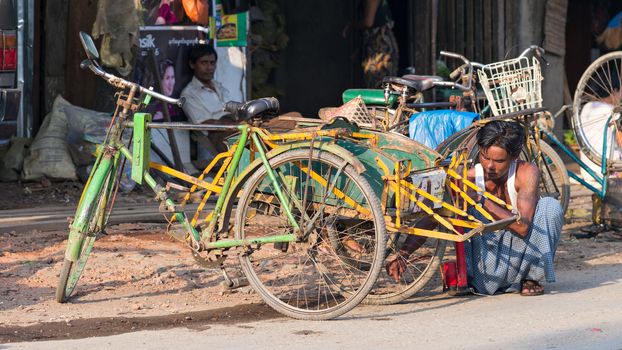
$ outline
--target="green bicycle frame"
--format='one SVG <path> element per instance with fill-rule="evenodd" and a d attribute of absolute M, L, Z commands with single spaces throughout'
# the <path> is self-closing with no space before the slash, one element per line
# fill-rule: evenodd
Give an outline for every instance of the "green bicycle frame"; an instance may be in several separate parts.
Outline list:
<path fill-rule="evenodd" d="M 91 206 L 96 205 L 98 199 L 97 197 L 100 193 L 106 177 L 113 166 L 113 159 L 111 155 L 104 155 L 92 176 L 89 182 L 88 186 L 76 212 L 77 214 L 70 226 L 67 248 L 65 254 L 65 258 L 71 261 L 77 261 L 81 251 L 84 238 L 84 233 L 87 229 L 89 213 Z M 105 210 L 105 205 L 99 210 Z"/>
<path fill-rule="evenodd" d="M 606 179 L 607 171 L 608 135 L 609 128 L 605 127 L 603 134 L 603 149 L 601 157 L 601 171 L 600 175 L 595 172 L 586 164 L 563 144 L 559 140 L 556 136 L 547 130 L 543 130 L 546 136 L 566 154 L 592 177 L 601 187 L 600 191 L 582 178 L 570 170 L 567 170 L 568 175 L 596 194 L 603 200 L 607 191 L 607 183 Z M 606 125 L 610 125 L 613 114 L 607 120 Z"/>
<path fill-rule="evenodd" d="M 200 241 L 210 232 L 214 230 L 221 215 L 226 197 L 226 193 L 230 190 L 234 180 L 235 171 L 238 167 L 245 147 L 236 147 L 229 169 L 222 188 L 221 194 L 218 198 L 211 218 L 206 231 L 201 234 L 193 227 L 190 224 L 188 219 L 180 212 L 175 213 L 176 220 L 184 226 L 193 236 L 196 241 Z M 277 198 L 284 204 L 284 211 L 292 226 L 299 231 L 299 226 L 294 217 L 291 208 L 290 203 L 281 190 L 274 171 L 270 166 L 269 161 L 258 137 L 252 130 L 249 125 L 240 125 L 237 127 L 241 134 L 237 145 L 245 145 L 250 136 L 256 146 L 260 158 L 276 191 Z M 295 241 L 296 237 L 294 234 L 286 234 L 277 236 L 257 238 L 250 240 L 237 240 L 229 239 L 206 243 L 204 248 L 211 249 L 219 249 L 251 244 L 258 244 Z M 156 193 L 160 192 L 161 188 L 149 173 L 145 170 L 144 177 L 144 181 Z M 118 145 L 119 151 L 132 163 L 132 157 L 131 152 L 123 145 Z M 175 204 L 170 198 L 166 198 L 164 203 L 172 208 Z"/>

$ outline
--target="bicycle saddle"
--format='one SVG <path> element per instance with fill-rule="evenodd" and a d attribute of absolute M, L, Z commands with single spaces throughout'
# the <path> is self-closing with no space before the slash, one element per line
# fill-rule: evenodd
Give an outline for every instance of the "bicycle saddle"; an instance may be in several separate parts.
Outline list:
<path fill-rule="evenodd" d="M 413 83 L 418 84 L 418 91 L 424 91 L 434 87 L 434 83 L 437 82 L 443 81 L 443 78 L 439 76 L 417 75 L 412 75 L 411 74 L 402 76 L 402 79 L 413 82 Z"/>
<path fill-rule="evenodd" d="M 253 100 L 242 103 L 241 102 L 231 101 L 225 103 L 224 110 L 234 115 L 237 119 L 246 120 L 264 113 L 271 115 L 275 115 L 278 113 L 280 105 L 278 100 L 273 97 L 266 97 Z"/>

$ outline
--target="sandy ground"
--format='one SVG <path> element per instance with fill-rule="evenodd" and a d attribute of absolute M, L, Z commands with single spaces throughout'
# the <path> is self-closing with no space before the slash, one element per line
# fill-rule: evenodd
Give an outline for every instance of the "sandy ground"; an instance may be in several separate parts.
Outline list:
<path fill-rule="evenodd" d="M 75 297 L 67 304 L 59 304 L 54 301 L 54 294 L 63 258 L 67 231 L 0 232 L 0 343 L 41 339 L 77 338 L 98 335 L 114 334 L 132 330 L 167 328 L 182 324 L 200 327 L 203 321 L 230 322 L 280 317 L 263 303 L 248 286 L 231 291 L 222 285 L 224 279 L 219 269 L 205 269 L 198 266 L 184 246 L 165 235 L 163 224 L 123 224 L 110 227 L 106 235 L 98 239 L 83 275 L 78 284 Z M 622 260 L 622 241 L 615 232 L 602 233 L 594 238 L 577 239 L 573 235 L 581 232 L 580 227 L 590 226 L 588 221 L 573 220 L 565 228 L 556 257 L 558 270 L 580 271 L 602 264 L 619 264 Z M 71 184 L 46 186 L 41 184 L 30 184 L 44 190 L 30 190 L 39 197 L 34 199 L 23 194 L 7 195 L 1 202 L 10 207 L 28 207 L 42 201 L 71 203 L 80 190 Z M 235 261 L 229 261 L 229 271 L 235 271 Z M 0 187 L 4 194 L 9 189 Z"/>

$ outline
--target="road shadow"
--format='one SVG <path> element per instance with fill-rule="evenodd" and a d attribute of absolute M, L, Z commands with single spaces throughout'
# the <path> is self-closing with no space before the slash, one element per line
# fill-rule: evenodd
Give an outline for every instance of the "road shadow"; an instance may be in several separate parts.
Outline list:
<path fill-rule="evenodd" d="M 25 327 L 0 327 L 0 343 L 70 339 L 107 336 L 149 330 L 157 330 L 184 327 L 199 331 L 209 329 L 211 325 L 217 324 L 234 325 L 279 318 L 281 315 L 265 304 L 248 304 L 237 306 L 217 309 L 147 317 L 114 317 L 79 319 L 69 321 L 53 322 L 47 322 Z"/>

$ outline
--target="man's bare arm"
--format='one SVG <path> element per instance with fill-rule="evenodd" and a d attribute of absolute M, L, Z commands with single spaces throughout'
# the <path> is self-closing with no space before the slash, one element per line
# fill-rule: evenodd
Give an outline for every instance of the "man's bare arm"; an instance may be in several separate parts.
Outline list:
<path fill-rule="evenodd" d="M 539 191 L 540 173 L 538 169 L 534 164 L 528 163 L 522 163 L 516 174 L 517 200 L 517 209 L 520 214 L 520 220 L 508 226 L 509 229 L 522 237 L 526 236 L 531 226 L 535 212 L 536 207 L 539 197 Z M 515 214 L 506 209 L 501 207 L 492 201 L 486 200 L 484 203 L 484 208 L 491 213 L 493 217 L 499 220 L 509 218 Z"/>

